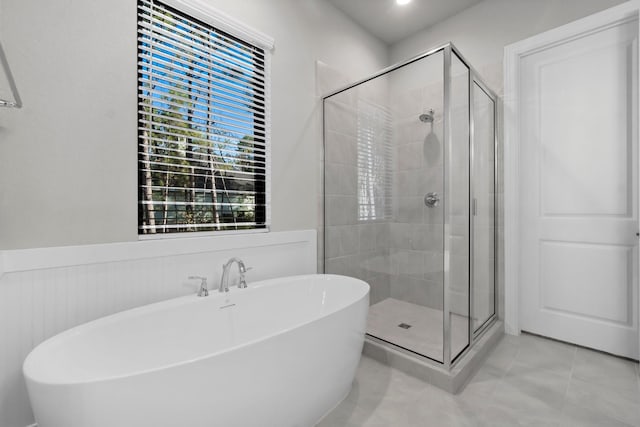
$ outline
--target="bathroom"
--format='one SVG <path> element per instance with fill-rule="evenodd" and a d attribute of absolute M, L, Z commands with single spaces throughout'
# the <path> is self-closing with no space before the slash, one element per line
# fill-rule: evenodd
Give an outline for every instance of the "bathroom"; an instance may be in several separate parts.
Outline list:
<path fill-rule="evenodd" d="M 382 215 L 396 228 L 417 238 L 436 221 L 444 226 L 446 214 L 428 223 L 424 195 L 433 192 L 441 199 L 436 209 L 446 209 L 448 192 L 443 181 L 435 188 L 419 187 L 407 199 L 420 199 L 420 222 L 398 202 L 409 174 L 398 165 L 418 156 L 422 166 L 445 176 L 471 172 L 453 160 L 445 163 L 447 140 L 466 125 L 467 140 L 475 128 L 445 101 L 445 92 L 454 93 L 456 81 L 443 74 L 444 66 L 459 57 L 493 102 L 494 167 L 493 251 L 469 251 L 463 263 L 475 253 L 486 255 L 494 267 L 490 321 L 497 334 L 466 330 L 467 345 L 457 360 L 446 331 L 440 334 L 436 357 L 421 357 L 394 344 L 386 345 L 369 330 L 350 391 L 324 411 L 320 426 L 525 425 L 639 425 L 637 238 L 610 242 L 603 254 L 568 254 L 574 242 L 546 246 L 544 254 L 522 253 L 536 237 L 517 230 L 537 218 L 516 213 L 528 194 L 548 189 L 543 205 L 526 212 L 544 212 L 559 221 L 575 216 L 575 208 L 590 212 L 559 168 L 550 167 L 540 179 L 517 180 L 520 168 L 533 174 L 535 167 L 521 160 L 537 156 L 524 136 L 515 150 L 514 135 L 525 135 L 525 119 L 553 121 L 558 115 L 551 107 L 546 116 L 527 103 L 514 102 L 518 77 L 539 85 L 535 73 L 516 75 L 516 71 L 553 59 L 534 55 L 538 38 L 565 38 L 603 25 L 596 23 L 635 10 L 636 19 L 616 33 L 621 38 L 635 25 L 627 53 L 637 62 L 637 3 L 617 0 L 413 0 L 405 4 L 391 0 L 207 0 L 48 2 L 33 0 L 0 0 L 0 44 L 6 61 L 0 69 L 0 99 L 22 104 L 0 110 L 0 427 L 31 427 L 37 425 L 22 367 L 26 357 L 44 341 L 64 331 L 122 311 L 197 294 L 205 278 L 210 299 L 216 298 L 226 262 L 235 257 L 246 263 L 247 292 L 257 282 L 289 276 L 332 273 L 363 279 L 370 286 L 369 309 L 386 298 L 442 301 L 449 292 L 446 275 L 416 280 L 399 276 L 411 292 L 392 291 L 390 275 L 376 270 L 376 258 L 364 258 L 353 244 L 367 240 L 366 231 L 379 227 L 378 241 L 384 241 L 385 226 L 357 223 L 355 230 L 333 228 L 326 220 L 343 214 L 326 185 L 334 185 L 342 197 L 360 182 L 345 190 L 348 173 L 344 159 L 355 154 L 329 140 L 328 117 L 349 120 L 349 114 L 332 114 L 330 104 L 340 97 L 366 101 L 366 88 L 391 91 L 409 80 L 410 67 L 438 70 L 437 83 L 429 86 L 437 99 L 420 99 L 399 116 L 390 115 L 387 132 L 397 136 L 405 123 L 415 135 L 415 147 L 391 146 L 388 203 L 382 200 Z M 251 161 L 255 172 L 254 199 L 233 202 L 222 197 L 221 206 L 248 205 L 256 211 L 213 212 L 220 222 L 210 227 L 185 227 L 172 234 L 166 224 L 197 204 L 176 203 L 173 214 L 161 204 L 153 225 L 148 220 L 145 174 L 144 139 L 141 80 L 145 73 L 139 18 L 148 3 L 164 4 L 177 11 L 264 52 L 255 62 L 265 90 L 254 99 L 263 127 L 253 133 Z M 571 173 L 592 170 L 586 182 L 598 197 L 587 200 L 603 209 L 587 214 L 597 230 L 637 227 L 637 186 L 623 184 L 637 181 L 637 98 L 630 97 L 626 132 L 632 133 L 628 169 L 611 167 L 608 174 L 597 173 L 587 160 L 573 159 Z M 614 68 L 575 74 L 575 83 L 593 84 L 590 92 L 560 85 L 545 102 L 573 101 L 582 114 L 563 118 L 581 125 L 568 131 L 553 122 L 560 139 L 608 138 L 623 110 L 612 111 L 601 104 L 629 91 Z M 539 313 L 525 304 L 540 289 L 513 285 L 535 275 L 521 257 L 545 264 L 554 275 L 544 279 L 560 291 L 549 294 L 555 304 L 564 305 L 573 288 L 561 286 L 570 274 L 554 261 L 562 259 L 581 268 L 585 295 L 570 308 L 546 309 L 555 317 L 572 310 L 583 323 L 557 329 L 559 336 L 531 326 Z M 387 244 L 381 252 L 367 251 L 395 263 L 393 272 L 424 266 L 429 255 L 439 264 L 450 262 L 441 233 L 435 249 Z M 610 280 L 587 268 L 600 262 L 624 271 L 614 292 L 602 295 L 589 279 Z M 450 390 L 436 379 L 462 369 L 459 360 L 479 353 L 466 378 Z M 628 152 L 602 144 L 588 148 L 607 166 Z M 614 332 L 634 334 L 620 349 L 597 344 Z M 385 134 L 385 109 L 372 112 L 375 134 Z M 547 154 L 563 158 L 563 150 L 584 148 L 577 143 L 548 148 Z M 607 182 L 631 196 L 627 206 L 608 192 Z M 242 179 L 209 179 L 209 193 Z M 236 265 L 231 265 L 229 295 L 239 295 Z M 215 390 L 201 401 L 213 411 L 220 393 Z M 629 218 L 630 225 L 604 225 L 604 217 Z M 216 330 L 220 324 L 193 322 L 194 331 Z M 625 85 L 594 85 L 611 74 Z M 542 234 L 572 227 L 554 224 Z M 447 316 L 441 316 L 436 330 L 443 331 Z M 628 74 L 628 84 L 637 87 L 637 76 Z M 389 107 L 399 104 L 389 91 Z M 223 189 L 227 196 L 245 188 Z M 584 312 L 594 308 L 593 322 Z M 163 180 L 159 194 L 170 186 Z M 237 115 L 235 106 L 226 115 Z"/>

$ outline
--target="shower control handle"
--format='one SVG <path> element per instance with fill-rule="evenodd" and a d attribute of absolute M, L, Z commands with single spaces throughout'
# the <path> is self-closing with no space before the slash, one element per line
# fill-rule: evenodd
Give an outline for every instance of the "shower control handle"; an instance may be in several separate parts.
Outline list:
<path fill-rule="evenodd" d="M 433 208 L 439 205 L 440 198 L 437 192 L 430 192 L 426 194 L 424 198 L 424 202 L 427 207 Z"/>

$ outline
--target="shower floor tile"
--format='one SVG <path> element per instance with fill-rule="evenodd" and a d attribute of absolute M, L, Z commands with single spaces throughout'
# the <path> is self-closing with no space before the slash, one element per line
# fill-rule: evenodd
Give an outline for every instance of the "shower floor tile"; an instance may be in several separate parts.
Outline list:
<path fill-rule="evenodd" d="M 443 311 L 391 298 L 388 298 L 370 306 L 367 324 L 367 333 L 373 336 L 442 362 L 443 352 Z M 468 341 L 468 323 L 467 318 L 456 314 L 452 314 L 451 322 L 452 334 L 452 354 L 455 355 L 465 347 Z"/>

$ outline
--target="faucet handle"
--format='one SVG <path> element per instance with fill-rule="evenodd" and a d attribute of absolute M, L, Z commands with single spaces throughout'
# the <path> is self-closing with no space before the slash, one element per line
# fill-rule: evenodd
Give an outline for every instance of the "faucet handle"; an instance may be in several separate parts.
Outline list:
<path fill-rule="evenodd" d="M 207 278 L 202 276 L 188 276 L 188 279 L 193 280 L 198 279 L 196 280 L 201 280 L 200 289 L 199 287 L 198 294 L 196 294 L 200 297 L 204 296 L 208 296 L 209 292 L 208 294 Z"/>
<path fill-rule="evenodd" d="M 243 289 L 243 288 L 247 288 L 247 285 L 245 277 L 246 272 L 253 269 L 253 267 L 245 267 L 243 271 L 241 269 L 240 275 L 240 279 L 238 284 L 238 288 Z"/>

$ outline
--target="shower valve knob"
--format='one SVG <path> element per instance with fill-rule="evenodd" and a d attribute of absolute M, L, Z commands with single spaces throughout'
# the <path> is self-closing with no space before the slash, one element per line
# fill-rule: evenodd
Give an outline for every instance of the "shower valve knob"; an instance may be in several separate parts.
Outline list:
<path fill-rule="evenodd" d="M 425 195 L 424 202 L 426 206 L 432 208 L 437 206 L 440 200 L 438 193 L 434 192 L 430 192 Z"/>

